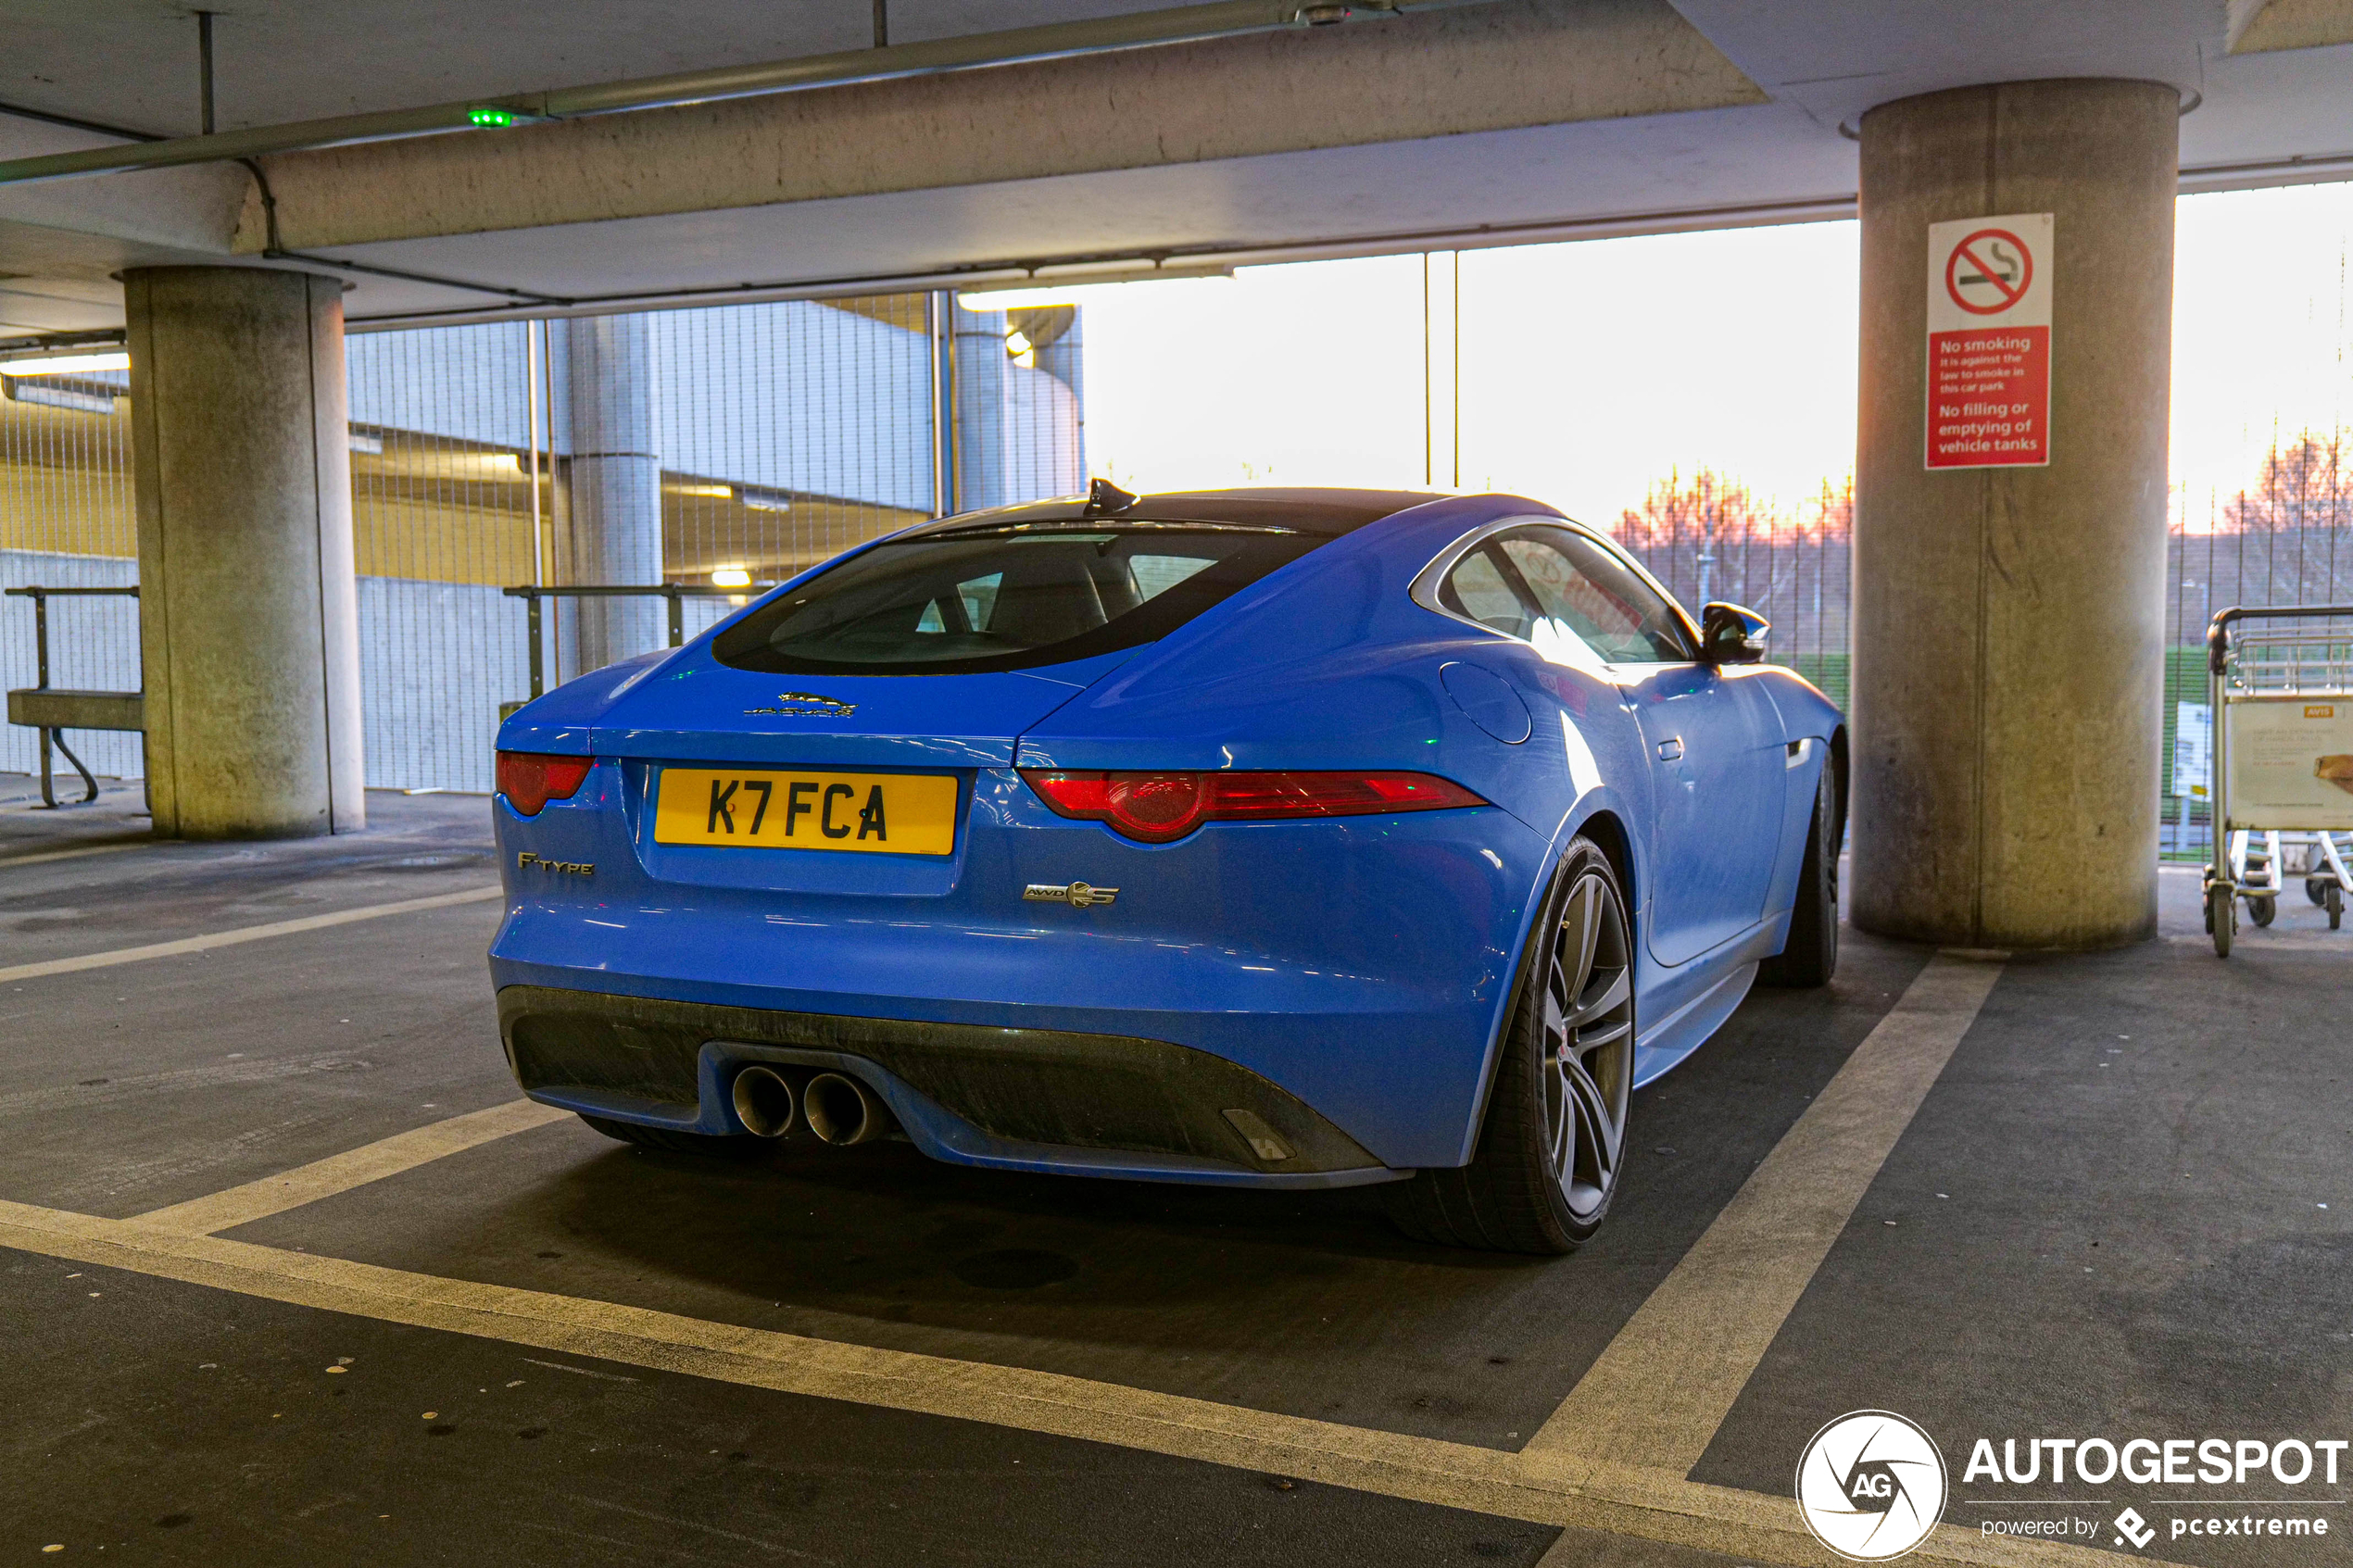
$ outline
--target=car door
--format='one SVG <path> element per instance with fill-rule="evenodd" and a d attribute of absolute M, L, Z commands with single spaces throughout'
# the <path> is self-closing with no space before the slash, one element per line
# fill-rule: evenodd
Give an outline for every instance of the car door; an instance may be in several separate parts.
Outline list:
<path fill-rule="evenodd" d="M 1530 640 L 1574 638 L 1604 663 L 1641 727 L 1653 773 L 1649 909 L 1642 923 L 1652 954 L 1661 964 L 1680 964 L 1752 928 L 1763 916 L 1781 836 L 1786 769 L 1780 722 L 1765 684 L 1744 670 L 1727 671 L 1700 660 L 1690 622 L 1636 568 L 1601 542 L 1569 529 L 1535 524 L 1499 534 L 1489 544 L 1489 558 L 1530 599 L 1540 615 Z"/>

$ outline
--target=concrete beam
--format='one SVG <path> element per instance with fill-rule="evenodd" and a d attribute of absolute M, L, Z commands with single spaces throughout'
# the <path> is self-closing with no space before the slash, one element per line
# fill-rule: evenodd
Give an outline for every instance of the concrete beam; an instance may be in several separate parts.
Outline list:
<path fill-rule="evenodd" d="M 2233 56 L 2348 44 L 2353 42 L 2353 0 L 2228 0 L 2227 51 Z"/>
<path fill-rule="evenodd" d="M 450 136 L 285 155 L 262 160 L 278 205 L 279 245 L 293 250 L 717 210 L 1172 165 L 1764 103 L 1764 94 L 1663 0 L 1521 0 L 1361 26 L 1257 36 L 964 73 L 517 128 L 496 136 Z M 234 248 L 256 255 L 271 243 L 258 194 L 246 202 Z"/>

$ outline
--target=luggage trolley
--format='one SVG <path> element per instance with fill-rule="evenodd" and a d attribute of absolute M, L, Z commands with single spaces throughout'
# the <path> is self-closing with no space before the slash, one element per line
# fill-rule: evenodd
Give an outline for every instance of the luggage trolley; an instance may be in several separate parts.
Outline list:
<path fill-rule="evenodd" d="M 2348 885 L 2346 853 L 2353 848 L 2353 621 L 2323 627 L 2241 624 L 2353 616 L 2353 604 L 2227 608 L 2214 616 L 2207 639 L 2213 731 L 2211 791 L 2215 851 L 2203 881 L 2206 921 L 2218 955 L 2228 957 L 2236 930 L 2238 903 L 2244 898 L 2258 924 L 2269 925 L 2284 881 L 2285 843 L 2304 839 L 2310 847 L 2306 892 L 2329 910 L 2332 929 L 2340 925 Z"/>

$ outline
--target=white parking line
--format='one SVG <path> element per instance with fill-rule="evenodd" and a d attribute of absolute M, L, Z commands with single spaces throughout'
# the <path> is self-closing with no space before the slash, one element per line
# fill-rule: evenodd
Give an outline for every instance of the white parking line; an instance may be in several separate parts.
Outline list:
<path fill-rule="evenodd" d="M 137 947 L 0 968 L 0 983 L 72 972 L 161 958 L 205 952 L 215 948 L 390 916 L 500 897 L 503 889 L 491 885 L 442 895 L 364 907 Z"/>
<path fill-rule="evenodd" d="M 1883 1017 L 1694 1245 L 1629 1321 L 1522 1452 L 1574 1474 L 1585 1462 L 1604 1461 L 1685 1476 L 1697 1462 L 1978 1013 L 2002 971 L 2002 963 L 1939 953 Z"/>
<path fill-rule="evenodd" d="M 210 1235 L 309 1204 L 511 1135 L 570 1118 L 572 1113 L 524 1100 L 518 1100 L 450 1118 L 274 1175 L 134 1217 L 136 1225 L 192 1236 Z"/>
<path fill-rule="evenodd" d="M 112 842 L 11 857 L 0 858 L 0 871 L 76 858 L 164 846 L 180 841 L 144 837 L 133 840 Z"/>
<path fill-rule="evenodd" d="M 1748 1560 L 1818 1568 L 1832 1562 L 1803 1527 L 1793 1499 L 1691 1483 L 1673 1474 L 1597 1463 L 1573 1482 L 1520 1454 L 1259 1411 L 1073 1376 L 789 1335 L 611 1303 L 419 1273 L 0 1200 L 0 1247 L 301 1306 L 753 1387 L 959 1419 L 1317 1481 L 1383 1496 L 1706 1549 Z M 2119 1559 L 2103 1551 L 1943 1526 L 1912 1555 L 1915 1562 L 2022 1568 L 2115 1568 Z"/>
<path fill-rule="evenodd" d="M 441 1277 L 223 1239 L 211 1233 L 325 1198 L 565 1115 L 522 1100 L 459 1117 L 212 1196 L 120 1222 L 0 1200 L 0 1246 L 282 1302 L 767 1389 L 948 1417 L 1316 1480 L 1369 1493 L 1808 1568 L 1831 1562 L 1802 1525 L 1793 1499 L 1690 1482 L 1688 1475 L 1978 1013 L 2002 971 L 1999 961 L 1942 953 L 1922 972 L 1521 1453 L 1289 1416 L 1066 1375 L 788 1335 L 606 1302 Z M 2105 1550 L 1942 1525 L 1913 1555 L 1923 1562 L 2023 1568 L 2106 1568 L 2120 1560 Z M 253 929 L 265 935 L 495 896 L 494 888 Z"/>

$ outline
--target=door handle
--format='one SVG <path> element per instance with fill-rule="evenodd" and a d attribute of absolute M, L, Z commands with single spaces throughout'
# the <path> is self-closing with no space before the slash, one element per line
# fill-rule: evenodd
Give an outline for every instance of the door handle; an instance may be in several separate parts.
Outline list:
<path fill-rule="evenodd" d="M 1656 749 L 1657 755 L 1661 760 L 1672 761 L 1680 759 L 1684 754 L 1683 743 L 1680 737 L 1672 737 L 1658 744 Z"/>

